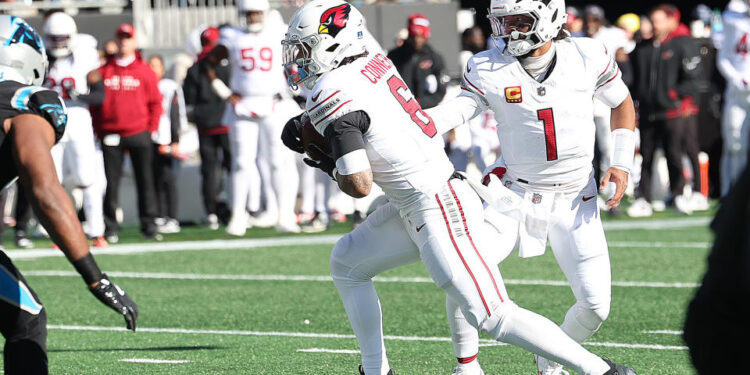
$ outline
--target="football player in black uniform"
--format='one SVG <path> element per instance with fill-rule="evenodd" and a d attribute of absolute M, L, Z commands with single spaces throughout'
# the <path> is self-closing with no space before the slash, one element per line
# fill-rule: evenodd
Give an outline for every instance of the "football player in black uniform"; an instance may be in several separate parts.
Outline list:
<path fill-rule="evenodd" d="M 36 214 L 54 241 L 81 275 L 91 291 L 101 302 L 124 315 L 128 329 L 135 330 L 138 311 L 137 306 L 123 290 L 113 283 L 101 272 L 89 250 L 88 244 L 70 199 L 58 180 L 50 151 L 51 147 L 62 137 L 67 121 L 66 109 L 61 98 L 53 91 L 40 87 L 46 73 L 47 59 L 41 38 L 23 19 L 7 15 L 0 15 L 0 189 L 3 189 L 17 178 L 28 197 Z M 46 335 L 46 313 L 37 295 L 28 285 L 24 278 L 5 253 L 0 250 L 0 331 L 5 338 L 4 355 L 4 369 L 6 374 L 47 374 Z"/>

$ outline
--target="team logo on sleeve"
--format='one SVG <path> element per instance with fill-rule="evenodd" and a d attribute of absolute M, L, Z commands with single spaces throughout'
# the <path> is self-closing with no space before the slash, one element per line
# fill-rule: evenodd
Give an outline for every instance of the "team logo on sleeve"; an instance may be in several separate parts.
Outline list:
<path fill-rule="evenodd" d="M 346 26 L 351 8 L 351 7 L 348 3 L 328 9 L 321 15 L 320 24 L 318 32 L 322 34 L 328 34 L 335 38 L 340 31 Z"/>
<path fill-rule="evenodd" d="M 505 94 L 506 102 L 509 103 L 521 103 L 522 101 L 522 94 L 521 87 L 519 86 L 514 86 L 512 87 L 506 87 L 505 90 Z"/>

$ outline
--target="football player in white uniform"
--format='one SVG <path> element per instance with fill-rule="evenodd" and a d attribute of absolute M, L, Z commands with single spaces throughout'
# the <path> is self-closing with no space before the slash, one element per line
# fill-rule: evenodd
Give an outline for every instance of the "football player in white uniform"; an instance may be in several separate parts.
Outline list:
<path fill-rule="evenodd" d="M 44 35 L 50 59 L 50 68 L 44 83 L 45 87 L 55 90 L 63 98 L 68 109 L 69 124 L 65 134 L 58 144 L 53 147 L 52 152 L 60 181 L 72 176 L 73 183 L 83 192 L 83 206 L 88 226 L 88 236 L 94 239 L 94 245 L 98 247 L 106 247 L 108 243 L 104 239 L 103 202 L 104 182 L 97 176 L 103 176 L 103 163 L 101 155 L 96 149 L 89 106 L 102 103 L 104 96 L 104 87 L 98 71 L 100 63 L 95 40 L 91 36 L 78 33 L 76 23 L 70 15 L 62 12 L 55 12 L 48 17 L 44 25 Z M 97 83 L 89 85 L 90 81 Z"/>
<path fill-rule="evenodd" d="M 728 9 L 723 13 L 723 36 L 717 59 L 717 67 L 727 81 L 727 85 L 724 97 L 724 106 L 722 122 L 723 152 L 721 162 L 721 186 L 722 196 L 727 194 L 731 186 L 744 169 L 747 162 L 748 152 L 748 143 L 750 135 L 750 74 L 750 7 L 745 7 L 744 12 L 739 12 Z"/>
<path fill-rule="evenodd" d="M 465 177 L 455 173 L 442 148 L 442 141 L 434 122 L 422 109 L 390 61 L 377 49 L 371 53 L 364 39 L 364 19 L 356 8 L 340 0 L 312 0 L 299 8 L 292 18 L 284 42 L 284 60 L 291 86 L 304 85 L 313 89 L 305 107 L 310 122 L 331 146 L 332 156 L 321 155 L 320 160 L 305 159 L 307 164 L 322 169 L 335 179 L 342 190 L 355 198 L 369 195 L 373 182 L 381 187 L 390 202 L 374 211 L 364 223 L 338 241 L 332 252 L 330 264 L 332 277 L 341 297 L 362 353 L 362 375 L 385 375 L 391 373 L 384 349 L 380 306 L 372 277 L 395 267 L 421 260 L 436 284 L 455 300 L 471 326 L 482 330 L 495 339 L 516 345 L 566 364 L 582 374 L 633 374 L 632 370 L 608 362 L 585 350 L 548 319 L 517 306 L 508 298 L 500 272 L 489 257 L 496 231 L 486 226 L 482 201 Z M 300 120 L 293 118 L 285 127 L 281 137 L 289 148 L 302 153 Z"/>
<path fill-rule="evenodd" d="M 518 244 L 520 257 L 532 257 L 544 254 L 548 238 L 557 261 L 570 283 L 577 302 L 569 310 L 561 327 L 576 342 L 583 342 L 595 333 L 610 312 L 611 279 L 608 249 L 597 204 L 597 185 L 593 177 L 592 161 L 596 128 L 594 121 L 594 97 L 611 108 L 614 148 L 612 162 L 603 177 L 601 189 L 611 182 L 616 184 L 616 191 L 607 202 L 609 207 L 616 206 L 622 198 L 633 162 L 635 116 L 633 104 L 614 58 L 601 41 L 588 38 L 571 38 L 561 29 L 566 17 L 564 0 L 491 0 L 490 18 L 493 30 L 493 39 L 503 41 L 502 46 L 479 53 L 470 59 L 463 75 L 461 95 L 427 111 L 440 129 L 455 127 L 490 108 L 495 114 L 502 156 L 488 171 L 499 178 L 493 184 L 486 176 L 484 182 L 493 190 L 507 187 L 522 198 L 520 223 L 517 235 L 510 240 Z M 478 364 L 461 359 L 474 358 L 478 350 L 478 335 L 459 320 L 452 324 L 456 353 L 460 363 L 457 374 L 481 374 Z M 560 374 L 563 365 L 538 356 L 539 374 Z M 448 318 L 460 317 L 457 306 L 448 299 Z"/>
<path fill-rule="evenodd" d="M 298 175 L 295 170 L 294 159 L 283 147 L 279 139 L 280 133 L 294 103 L 281 97 L 287 91 L 280 62 L 281 48 L 279 42 L 283 37 L 285 26 L 270 14 L 268 0 L 238 0 L 238 7 L 244 27 L 223 27 L 220 31 L 219 45 L 211 52 L 210 58 L 219 61 L 224 58 L 230 59 L 232 69 L 229 87 L 209 73 L 214 91 L 232 105 L 226 108 L 224 120 L 230 127 L 230 136 L 233 152 L 233 164 L 231 180 L 232 202 L 232 217 L 227 227 L 227 233 L 237 236 L 243 236 L 248 226 L 247 211 L 258 213 L 261 207 L 262 176 L 271 185 L 272 189 L 266 189 L 266 217 L 280 232 L 299 232 L 294 211 Z M 264 170 L 268 172 L 262 175 L 256 163 L 265 163 Z"/>

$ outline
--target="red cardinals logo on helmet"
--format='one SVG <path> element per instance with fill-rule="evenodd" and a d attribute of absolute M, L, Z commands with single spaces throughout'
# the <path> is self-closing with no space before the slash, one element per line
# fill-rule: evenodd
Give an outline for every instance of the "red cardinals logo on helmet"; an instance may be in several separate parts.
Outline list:
<path fill-rule="evenodd" d="M 335 38 L 340 31 L 346 26 L 351 8 L 350 4 L 342 4 L 342 5 L 331 8 L 325 11 L 322 15 L 320 21 L 321 23 L 318 32 L 322 34 L 328 34 Z"/>

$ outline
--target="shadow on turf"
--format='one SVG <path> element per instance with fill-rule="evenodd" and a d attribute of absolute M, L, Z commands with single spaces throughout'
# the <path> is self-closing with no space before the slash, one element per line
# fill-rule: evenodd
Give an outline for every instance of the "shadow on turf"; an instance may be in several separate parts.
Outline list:
<path fill-rule="evenodd" d="M 156 352 L 161 351 L 184 351 L 207 350 L 215 350 L 226 349 L 226 347 L 220 346 L 169 346 L 167 347 L 134 348 L 101 348 L 79 349 L 49 349 L 48 352 L 53 353 L 76 352 L 99 352 L 122 351 L 152 351 Z"/>

